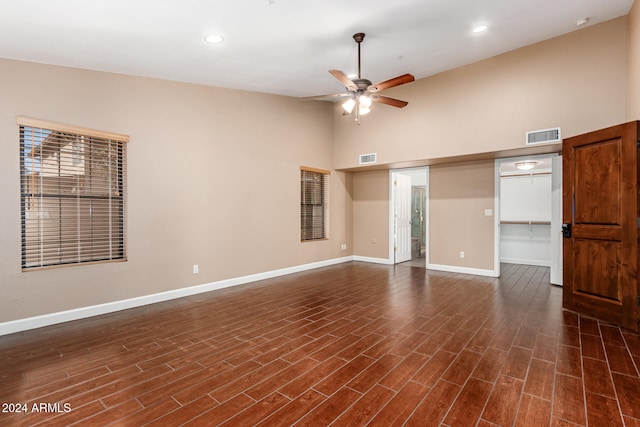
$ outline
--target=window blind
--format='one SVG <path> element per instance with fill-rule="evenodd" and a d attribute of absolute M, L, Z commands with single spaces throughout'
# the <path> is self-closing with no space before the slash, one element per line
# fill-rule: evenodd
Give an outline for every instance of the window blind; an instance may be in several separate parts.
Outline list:
<path fill-rule="evenodd" d="M 125 259 L 125 186 L 126 136 L 104 133 L 48 123 L 19 118 L 20 132 L 21 205 L 22 221 L 22 269 L 50 266 Z"/>
<path fill-rule="evenodd" d="M 328 212 L 329 189 L 329 171 L 322 170 L 313 168 L 301 167 L 301 241 L 307 241 L 325 239 L 329 236 L 327 235 L 329 211 Z"/>

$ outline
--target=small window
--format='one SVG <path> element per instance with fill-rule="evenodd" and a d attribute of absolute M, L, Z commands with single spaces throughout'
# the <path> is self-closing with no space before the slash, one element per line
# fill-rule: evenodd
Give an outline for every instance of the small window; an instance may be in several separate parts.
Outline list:
<path fill-rule="evenodd" d="M 305 167 L 301 167 L 301 240 L 306 241 L 319 240 L 328 238 L 328 226 L 329 212 L 328 208 L 329 192 L 329 171 L 318 169 Z"/>
<path fill-rule="evenodd" d="M 22 269 L 103 261 L 125 260 L 125 165 L 127 136 L 107 133 L 19 117 L 20 138 L 21 202 L 22 226 Z"/>

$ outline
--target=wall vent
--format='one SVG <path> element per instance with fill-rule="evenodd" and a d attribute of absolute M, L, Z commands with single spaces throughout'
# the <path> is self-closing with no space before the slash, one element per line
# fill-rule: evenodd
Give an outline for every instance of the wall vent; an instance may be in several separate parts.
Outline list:
<path fill-rule="evenodd" d="M 531 131 L 526 133 L 526 145 L 532 145 L 550 143 L 561 142 L 561 128 L 552 128 L 543 130 Z"/>
<path fill-rule="evenodd" d="M 359 157 L 359 164 L 361 165 L 372 164 L 377 163 L 377 153 L 371 153 L 367 154 L 361 154 Z"/>

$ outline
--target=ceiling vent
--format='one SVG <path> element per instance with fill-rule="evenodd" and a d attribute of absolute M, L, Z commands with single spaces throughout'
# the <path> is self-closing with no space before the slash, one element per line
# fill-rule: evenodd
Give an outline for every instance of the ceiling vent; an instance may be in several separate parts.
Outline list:
<path fill-rule="evenodd" d="M 531 131 L 526 133 L 526 145 L 533 145 L 540 144 L 561 142 L 561 128 L 552 128 L 543 130 Z"/>
<path fill-rule="evenodd" d="M 373 164 L 377 163 L 377 153 L 372 153 L 368 154 L 361 154 L 359 157 L 359 164 L 362 165 Z"/>

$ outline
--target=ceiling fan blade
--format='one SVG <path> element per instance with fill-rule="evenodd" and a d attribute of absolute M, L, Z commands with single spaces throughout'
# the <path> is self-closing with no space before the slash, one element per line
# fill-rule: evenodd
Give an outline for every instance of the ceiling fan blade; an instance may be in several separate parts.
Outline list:
<path fill-rule="evenodd" d="M 367 90 L 373 93 L 381 91 L 385 89 L 397 86 L 415 81 L 414 75 L 409 74 L 405 74 L 398 76 L 388 80 L 369 86 Z"/>
<path fill-rule="evenodd" d="M 369 97 L 373 100 L 372 101 L 381 103 L 385 104 L 399 108 L 402 108 L 408 105 L 408 102 L 401 100 L 384 96 L 382 95 L 376 95 L 374 94 Z"/>
<path fill-rule="evenodd" d="M 336 101 L 342 98 L 348 97 L 352 97 L 355 95 L 352 93 L 340 93 L 336 94 L 331 94 L 312 96 L 300 98 L 300 99 L 305 100 L 317 100 L 332 101 Z"/>
<path fill-rule="evenodd" d="M 357 91 L 358 89 L 357 85 L 350 79 L 349 79 L 345 73 L 339 70 L 329 70 L 329 73 L 335 77 L 337 79 L 349 90 L 353 92 Z"/>

